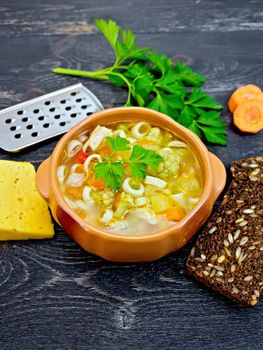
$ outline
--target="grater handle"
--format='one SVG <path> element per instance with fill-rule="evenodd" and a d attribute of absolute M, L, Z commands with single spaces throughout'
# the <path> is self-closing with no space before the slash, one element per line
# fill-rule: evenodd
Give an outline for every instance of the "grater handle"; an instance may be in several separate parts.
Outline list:
<path fill-rule="evenodd" d="M 50 187 L 50 183 L 49 181 L 50 175 L 49 171 L 50 169 L 50 165 L 51 157 L 48 158 L 42 162 L 37 171 L 36 177 L 37 187 L 39 192 L 46 202 L 49 202 Z"/>

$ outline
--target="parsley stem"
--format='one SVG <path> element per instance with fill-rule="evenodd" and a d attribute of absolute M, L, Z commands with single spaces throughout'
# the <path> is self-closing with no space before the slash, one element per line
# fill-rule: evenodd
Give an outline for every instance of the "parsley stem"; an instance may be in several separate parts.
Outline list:
<path fill-rule="evenodd" d="M 126 84 L 128 88 L 128 97 L 125 106 L 130 105 L 131 105 L 131 98 L 132 86 L 128 80 L 122 73 L 114 72 L 112 71 L 115 69 L 128 69 L 128 66 L 119 66 L 116 62 L 112 67 L 108 67 L 100 70 L 94 71 L 88 71 L 71 69 L 63 68 L 56 68 L 52 70 L 53 72 L 58 74 L 75 76 L 86 77 L 101 80 L 109 80 L 109 75 L 114 75 L 120 77 Z"/>
<path fill-rule="evenodd" d="M 109 68 L 100 70 L 94 72 L 90 71 L 85 71 L 72 69 L 60 68 L 56 68 L 52 70 L 53 72 L 58 74 L 76 76 L 92 78 L 100 80 L 109 80 L 109 78 L 107 75 L 109 72 Z"/>
<path fill-rule="evenodd" d="M 76 76 L 92 78 L 100 80 L 109 80 L 108 74 L 109 74 L 115 69 L 120 69 L 127 70 L 129 66 L 119 66 L 115 64 L 111 67 L 108 67 L 100 70 L 94 71 L 79 70 L 63 68 L 55 68 L 51 71 L 58 74 Z"/>
<path fill-rule="evenodd" d="M 112 66 L 116 69 L 125 69 L 125 70 L 129 69 L 129 66 L 124 66 L 126 65 L 122 66 L 118 65 L 116 66 Z"/>
<path fill-rule="evenodd" d="M 127 106 L 131 105 L 131 98 L 132 86 L 126 77 L 121 73 L 113 72 L 112 71 L 107 74 L 112 75 L 114 75 L 120 77 L 126 84 L 128 88 L 128 96 L 127 100 L 125 104 L 125 106 Z"/>

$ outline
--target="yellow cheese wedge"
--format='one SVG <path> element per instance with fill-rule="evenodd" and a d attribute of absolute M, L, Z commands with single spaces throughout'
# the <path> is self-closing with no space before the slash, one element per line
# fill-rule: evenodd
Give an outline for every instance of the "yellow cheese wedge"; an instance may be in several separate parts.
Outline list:
<path fill-rule="evenodd" d="M 38 239 L 51 238 L 54 234 L 53 226 L 47 204 L 38 192 L 36 185 L 36 173 L 33 165 L 27 162 L 19 162 L 3 160 L 0 160 L 0 241 L 7 240 L 15 240 Z"/>

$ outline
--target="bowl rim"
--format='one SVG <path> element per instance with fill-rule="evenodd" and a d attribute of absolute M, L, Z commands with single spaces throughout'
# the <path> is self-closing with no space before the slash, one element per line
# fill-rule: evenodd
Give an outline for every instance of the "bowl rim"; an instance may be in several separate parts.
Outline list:
<path fill-rule="evenodd" d="M 182 229 L 197 213 L 210 197 L 213 184 L 211 167 L 208 150 L 201 140 L 191 130 L 187 129 L 175 121 L 170 117 L 160 112 L 142 107 L 113 107 L 97 112 L 86 118 L 77 124 L 60 139 L 52 152 L 49 172 L 50 176 L 50 190 L 54 195 L 58 205 L 61 208 L 80 226 L 86 231 L 104 239 L 130 242 L 135 241 L 152 241 L 159 240 Z M 127 121 L 132 118 L 124 117 L 127 112 L 142 112 L 152 116 L 158 118 L 164 122 L 164 129 L 167 129 L 175 133 L 184 140 L 184 137 L 189 139 L 194 152 L 198 153 L 199 159 L 202 158 L 202 165 L 201 165 L 205 180 L 202 194 L 196 206 L 179 222 L 163 230 L 145 235 L 137 236 L 130 236 L 126 234 L 113 233 L 96 227 L 88 223 L 79 217 L 67 204 L 63 197 L 58 184 L 56 176 L 56 171 L 61 154 L 64 150 L 67 143 L 81 128 L 95 121 L 101 120 L 101 125 L 106 125 L 105 119 L 112 114 L 116 114 L 116 122 Z M 120 115 L 123 115 L 123 119 L 119 119 Z M 113 124 L 111 122 L 107 124 Z"/>

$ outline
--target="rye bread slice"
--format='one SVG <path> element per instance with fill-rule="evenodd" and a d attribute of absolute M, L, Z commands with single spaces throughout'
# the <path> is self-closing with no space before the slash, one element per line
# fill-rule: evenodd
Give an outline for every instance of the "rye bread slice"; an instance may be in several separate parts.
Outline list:
<path fill-rule="evenodd" d="M 238 176 L 241 174 L 245 174 L 253 178 L 254 177 L 263 176 L 263 156 L 257 156 L 259 157 L 254 157 L 243 159 L 241 159 L 237 161 L 233 161 L 231 164 L 230 168 L 231 172 L 234 177 Z"/>
<path fill-rule="evenodd" d="M 187 261 L 186 267 L 188 273 L 215 290 L 221 293 L 231 299 L 245 306 L 253 306 L 257 304 L 263 289 L 263 187 L 262 177 L 250 178 L 247 174 L 242 172 L 239 176 L 235 177 L 216 212 L 209 220 L 205 228 L 192 249 Z"/>

